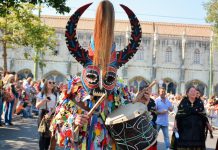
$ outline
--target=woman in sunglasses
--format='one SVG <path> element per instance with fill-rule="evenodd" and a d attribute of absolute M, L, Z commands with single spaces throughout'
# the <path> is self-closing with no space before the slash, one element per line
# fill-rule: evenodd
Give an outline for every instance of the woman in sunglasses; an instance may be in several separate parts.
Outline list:
<path fill-rule="evenodd" d="M 41 121 L 44 117 L 49 118 L 53 112 L 56 104 L 56 95 L 54 93 L 54 82 L 52 80 L 48 80 L 47 82 L 46 80 L 44 86 L 42 90 L 37 96 L 36 108 L 40 109 L 39 110 L 39 120 L 38 125 L 40 125 Z M 39 138 L 39 146 L 40 150 L 47 150 L 49 148 L 50 142 L 50 132 L 48 131 L 46 132 L 39 132 L 40 137 Z"/>

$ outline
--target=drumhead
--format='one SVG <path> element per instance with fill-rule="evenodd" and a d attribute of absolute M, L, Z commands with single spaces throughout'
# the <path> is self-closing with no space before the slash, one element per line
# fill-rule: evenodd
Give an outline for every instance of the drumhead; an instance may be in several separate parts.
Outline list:
<path fill-rule="evenodd" d="M 120 106 L 118 109 L 114 110 L 111 114 L 110 113 L 106 119 L 105 124 L 107 125 L 111 125 L 120 123 L 125 122 L 129 120 L 133 119 L 141 115 L 146 111 L 147 111 L 147 106 L 140 102 L 135 102 L 137 103 L 130 103 L 126 105 Z"/>

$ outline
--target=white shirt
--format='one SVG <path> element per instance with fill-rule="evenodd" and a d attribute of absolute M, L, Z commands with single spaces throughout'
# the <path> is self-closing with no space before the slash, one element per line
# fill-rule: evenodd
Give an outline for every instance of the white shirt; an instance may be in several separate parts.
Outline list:
<path fill-rule="evenodd" d="M 43 96 L 40 91 L 37 96 L 37 101 L 40 101 L 46 99 L 46 97 L 50 97 L 52 99 L 48 102 L 47 103 L 47 107 L 50 112 L 52 108 L 53 109 L 54 109 L 56 104 L 56 96 L 52 93 L 48 95 L 44 94 Z M 46 103 L 39 108 L 40 109 L 46 109 Z"/>

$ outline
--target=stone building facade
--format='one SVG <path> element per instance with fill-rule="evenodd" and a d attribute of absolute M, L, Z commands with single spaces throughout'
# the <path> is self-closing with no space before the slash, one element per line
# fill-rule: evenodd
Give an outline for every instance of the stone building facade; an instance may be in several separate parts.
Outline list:
<path fill-rule="evenodd" d="M 156 79 L 159 82 L 153 90 L 157 90 L 158 86 L 166 86 L 168 93 L 185 93 L 185 90 L 188 86 L 193 85 L 199 87 L 203 94 L 209 94 L 208 88 L 209 90 L 210 81 L 212 82 L 212 91 L 218 96 L 218 60 L 213 58 L 212 67 L 212 79 L 210 80 L 210 56 L 212 41 L 212 32 L 209 26 L 201 25 L 166 23 L 152 22 L 141 22 L 141 24 L 143 35 L 141 44 L 138 51 L 132 60 L 131 60 L 118 71 L 118 76 L 123 79 L 126 84 L 131 88 L 137 90 L 141 87 L 151 82 Z M 66 81 L 66 74 L 75 74 L 82 71 L 82 66 L 69 54 L 65 41 L 65 27 L 69 17 L 43 16 L 42 21 L 46 24 L 56 29 L 57 39 L 57 45 L 55 53 L 47 52 L 43 59 L 46 65 L 46 67 L 39 69 L 38 76 L 40 78 L 51 78 L 58 82 Z M 22 77 L 26 77 L 32 73 L 33 73 L 34 64 L 32 60 L 26 60 L 23 56 L 23 51 L 34 51 L 30 48 L 24 47 L 26 48 L 12 49 L 8 49 L 8 64 L 10 71 L 17 71 Z M 116 50 L 122 50 L 127 45 L 130 35 L 130 25 L 128 21 L 117 20 L 115 24 L 115 34 Z M 77 36 L 80 43 L 84 48 L 88 47 L 90 39 L 93 33 L 94 25 L 94 19 L 83 18 L 78 22 Z M 3 67 L 2 48 L 0 45 L 0 67 Z M 218 58 L 218 50 L 213 50 L 213 57 Z"/>

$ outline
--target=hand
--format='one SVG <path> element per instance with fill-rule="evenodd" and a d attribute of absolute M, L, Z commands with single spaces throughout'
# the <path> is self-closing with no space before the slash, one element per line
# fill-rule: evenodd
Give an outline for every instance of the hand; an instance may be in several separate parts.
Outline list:
<path fill-rule="evenodd" d="M 78 126 L 82 127 L 84 125 L 88 123 L 89 116 L 84 114 L 78 114 L 75 119 L 75 125 Z"/>
<path fill-rule="evenodd" d="M 52 114 L 48 113 L 47 114 L 46 113 L 44 117 L 46 118 L 44 119 L 49 119 L 51 115 Z"/>
<path fill-rule="evenodd" d="M 172 129 L 172 131 L 178 131 L 178 129 L 175 125 Z"/>
<path fill-rule="evenodd" d="M 158 114 L 164 114 L 168 112 L 168 110 L 162 110 L 164 111 L 159 111 Z"/>
<path fill-rule="evenodd" d="M 52 100 L 50 100 L 46 98 L 45 97 L 44 102 L 50 102 Z"/>
<path fill-rule="evenodd" d="M 151 88 L 146 88 L 144 89 L 138 93 L 138 95 L 136 97 L 135 102 L 141 102 L 147 105 L 149 102 L 150 98 Z"/>
<path fill-rule="evenodd" d="M 168 110 L 163 110 L 163 114 L 168 113 Z"/>
<path fill-rule="evenodd" d="M 177 122 L 176 120 L 174 123 L 173 129 L 171 130 L 175 131 L 178 131 Z"/>
<path fill-rule="evenodd" d="M 213 129 L 211 125 L 207 122 L 206 125 L 207 123 L 207 127 L 210 132 L 213 132 Z"/>

